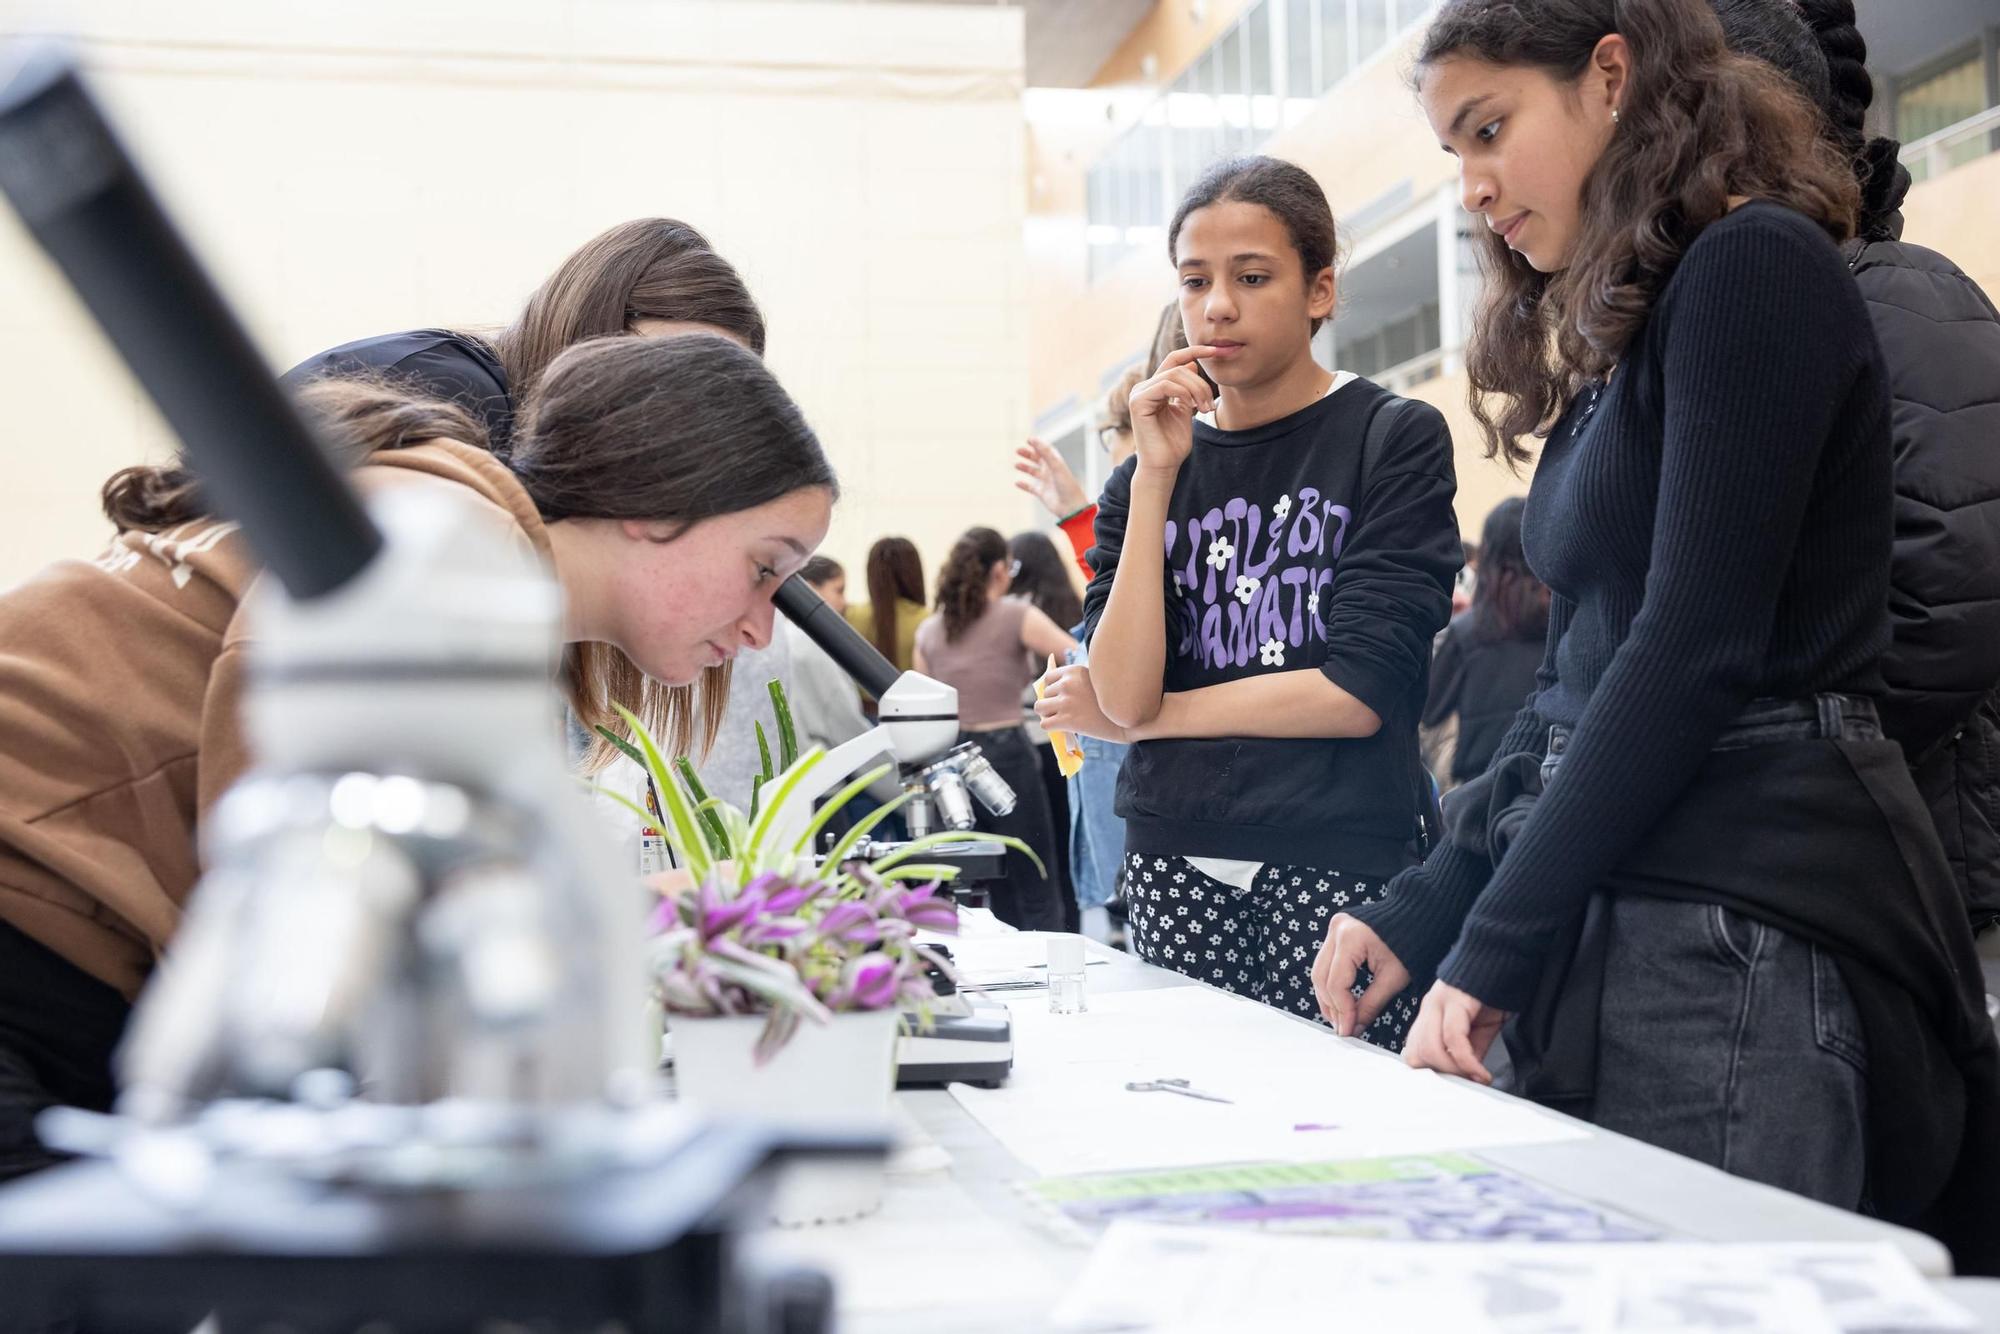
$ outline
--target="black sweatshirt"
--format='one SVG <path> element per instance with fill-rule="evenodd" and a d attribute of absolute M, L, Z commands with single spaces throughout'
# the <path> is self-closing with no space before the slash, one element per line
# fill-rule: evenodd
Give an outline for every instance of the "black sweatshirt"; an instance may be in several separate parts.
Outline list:
<path fill-rule="evenodd" d="M 1560 777 L 1542 797 L 1497 869 L 1449 840 L 1379 901 L 1357 909 L 1418 978 L 1430 973 L 1502 1010 L 1525 1008 L 1556 934 L 1674 803 L 1703 764 L 1720 729 L 1753 698 L 1800 698 L 1824 691 L 1872 694 L 1881 688 L 1876 661 L 1889 641 L 1887 603 L 1892 497 L 1887 380 L 1863 304 L 1831 239 L 1806 217 L 1780 206 L 1753 201 L 1708 227 L 1689 248 L 1599 399 L 1586 392 L 1550 433 L 1533 483 L 1522 530 L 1530 565 L 1555 593 L 1540 687 L 1496 754 L 1542 750 L 1549 722 L 1574 726 Z M 1718 837 L 1757 837 L 1756 810 Z"/>
<path fill-rule="evenodd" d="M 281 379 L 288 388 L 297 388 L 317 378 L 363 370 L 381 371 L 426 393 L 458 402 L 486 426 L 492 448 L 503 453 L 511 440 L 513 407 L 504 369 L 494 351 L 478 338 L 444 329 L 425 329 L 364 338 L 318 353 L 288 370 Z"/>
<path fill-rule="evenodd" d="M 1420 764 L 1414 728 L 1424 703 L 1430 644 L 1449 614 L 1450 588 L 1462 555 L 1452 506 L 1455 484 L 1449 432 L 1436 409 L 1413 401 L 1402 408 L 1362 495 L 1361 460 L 1366 426 L 1395 397 L 1366 380 L 1353 380 L 1298 412 L 1251 430 L 1224 431 L 1196 422 L 1193 449 L 1175 481 L 1166 530 L 1166 691 L 1181 692 L 1275 671 L 1318 670 L 1382 717 L 1383 725 L 1373 737 L 1345 739 L 1163 739 L 1137 743 L 1124 762 L 1115 799 L 1131 851 L 1317 866 L 1365 876 L 1388 876 L 1410 863 L 1417 830 Z M 1107 603 L 1123 545 L 1136 459 L 1114 471 L 1099 502 L 1095 546 L 1085 557 L 1096 574 L 1086 593 L 1084 637 L 1093 636 Z"/>

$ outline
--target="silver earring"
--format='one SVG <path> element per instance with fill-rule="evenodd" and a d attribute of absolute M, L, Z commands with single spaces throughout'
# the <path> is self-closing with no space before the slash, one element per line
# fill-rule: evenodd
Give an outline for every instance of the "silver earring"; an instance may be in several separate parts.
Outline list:
<path fill-rule="evenodd" d="M 1619 111 L 1615 106 L 1611 111 L 1611 118 L 1615 126 L 1619 121 Z"/>

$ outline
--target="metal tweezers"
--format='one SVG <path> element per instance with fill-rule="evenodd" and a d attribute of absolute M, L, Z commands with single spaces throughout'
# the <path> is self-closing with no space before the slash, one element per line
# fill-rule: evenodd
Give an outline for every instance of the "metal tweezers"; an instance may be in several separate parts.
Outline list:
<path fill-rule="evenodd" d="M 1125 1084 L 1127 1091 L 1163 1091 L 1197 1099 L 1221 1103 L 1232 1103 L 1231 1099 L 1191 1088 L 1186 1079 L 1157 1079 L 1146 1081 L 1132 1081 Z"/>

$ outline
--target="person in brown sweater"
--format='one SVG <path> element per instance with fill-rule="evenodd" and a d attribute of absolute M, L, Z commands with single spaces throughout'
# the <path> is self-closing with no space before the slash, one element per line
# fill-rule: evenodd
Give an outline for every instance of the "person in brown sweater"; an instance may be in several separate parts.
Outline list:
<path fill-rule="evenodd" d="M 104 502 L 118 534 L 96 559 L 62 561 L 0 596 L 0 1180 L 54 1160 L 33 1136 L 33 1115 L 52 1102 L 106 1109 L 113 1095 L 109 1061 L 132 1000 L 170 940 L 198 875 L 197 839 L 203 812 L 251 763 L 238 715 L 253 633 L 243 602 L 258 569 L 234 525 L 209 515 L 193 476 L 175 467 L 126 469 L 106 484 Z M 823 539 L 838 484 L 802 414 L 754 353 L 720 336 L 602 338 L 567 350 L 551 363 L 504 456 L 488 450 L 485 429 L 459 405 L 420 397 L 385 380 L 327 379 L 300 395 L 368 493 L 395 486 L 455 487 L 473 493 L 492 522 L 546 560 L 563 590 L 565 649 L 559 684 L 580 722 L 616 724 L 611 704 L 623 704 L 684 750 L 697 730 L 690 684 L 743 649 L 770 642 L 774 591 Z"/>

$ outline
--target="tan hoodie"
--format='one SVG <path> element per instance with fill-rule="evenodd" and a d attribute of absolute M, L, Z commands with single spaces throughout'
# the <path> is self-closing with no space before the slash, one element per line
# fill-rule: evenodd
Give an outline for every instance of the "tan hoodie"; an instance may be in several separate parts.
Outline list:
<path fill-rule="evenodd" d="M 0 917 L 100 980 L 133 998 L 178 924 L 181 908 L 197 879 L 196 840 L 200 816 L 250 764 L 238 716 L 249 636 L 240 607 L 257 569 L 236 525 L 205 519 L 157 533 L 122 532 L 96 561 L 61 561 L 0 597 Z M 549 536 L 528 494 L 498 460 L 481 448 L 441 440 L 375 455 L 353 478 L 365 492 L 387 485 L 451 485 L 469 489 L 493 507 L 495 517 L 549 559 Z"/>

